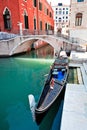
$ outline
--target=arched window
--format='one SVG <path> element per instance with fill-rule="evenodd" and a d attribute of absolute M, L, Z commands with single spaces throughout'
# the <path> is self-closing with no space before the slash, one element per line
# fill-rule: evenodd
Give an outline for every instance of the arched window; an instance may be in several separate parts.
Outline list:
<path fill-rule="evenodd" d="M 78 13 L 76 14 L 75 25 L 77 26 L 81 26 L 82 22 L 82 13 Z"/>
<path fill-rule="evenodd" d="M 34 30 L 36 30 L 36 18 L 34 16 Z"/>
<path fill-rule="evenodd" d="M 4 23 L 4 28 L 8 30 L 12 29 L 11 28 L 11 19 L 9 10 L 6 8 L 4 11 L 3 15 Z"/>
<path fill-rule="evenodd" d="M 28 23 L 28 16 L 25 10 L 24 13 L 24 19 L 25 29 L 28 29 L 29 28 Z"/>

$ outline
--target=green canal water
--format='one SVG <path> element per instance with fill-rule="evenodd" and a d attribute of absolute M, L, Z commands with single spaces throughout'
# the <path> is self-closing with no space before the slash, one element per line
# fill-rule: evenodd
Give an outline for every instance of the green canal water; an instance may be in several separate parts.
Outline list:
<path fill-rule="evenodd" d="M 10 58 L 1 58 L 0 61 L 0 130 L 45 130 L 58 130 L 58 118 L 56 119 L 56 118 L 57 108 L 56 104 L 55 103 L 55 107 L 52 108 L 46 116 L 40 126 L 37 126 L 37 125 L 33 120 L 29 106 L 28 96 L 29 94 L 33 94 L 35 97 L 36 103 L 38 100 L 43 87 L 46 77 L 45 75 L 49 72 L 50 68 L 50 64 L 51 65 L 53 61 L 52 57 L 50 57 L 50 53 L 52 53 L 48 47 L 46 48 L 48 49 L 44 48 L 45 52 L 42 54 L 41 48 L 38 52 L 38 54 L 36 51 L 26 55 L 18 56 Z M 54 124 L 54 120 L 57 120 L 55 122 Z"/>

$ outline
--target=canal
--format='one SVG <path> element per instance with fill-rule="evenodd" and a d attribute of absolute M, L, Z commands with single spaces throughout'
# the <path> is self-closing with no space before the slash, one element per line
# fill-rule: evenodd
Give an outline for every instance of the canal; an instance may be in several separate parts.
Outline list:
<path fill-rule="evenodd" d="M 28 96 L 29 94 L 33 94 L 35 98 L 36 102 L 37 102 L 43 87 L 44 83 L 46 79 L 46 75 L 47 75 L 50 69 L 50 66 L 53 62 L 53 48 L 49 46 L 47 46 L 45 47 L 20 56 L 16 56 L 9 58 L 1 58 L 0 61 L 0 130 L 44 130 L 42 129 L 49 130 L 54 130 L 58 129 L 59 125 L 58 124 L 58 120 L 60 119 L 56 118 L 57 108 L 57 104 L 51 109 L 44 119 L 40 126 L 37 126 L 37 125 L 33 120 L 29 106 Z M 55 122 L 54 124 L 54 120 L 56 120 Z"/>

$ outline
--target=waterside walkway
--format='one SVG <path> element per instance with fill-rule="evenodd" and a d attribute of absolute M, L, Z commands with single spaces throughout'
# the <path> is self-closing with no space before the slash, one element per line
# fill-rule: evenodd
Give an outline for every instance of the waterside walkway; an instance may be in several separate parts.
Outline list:
<path fill-rule="evenodd" d="M 77 67 L 79 67 L 80 68 L 82 77 L 83 83 L 82 82 L 79 84 L 67 84 L 66 89 L 64 101 L 63 113 L 62 115 L 61 126 L 60 130 L 87 130 L 87 63 L 85 62 L 86 63 L 73 64 L 75 63 L 70 64 L 70 66 Z M 79 74 L 79 71 L 78 72 Z"/>

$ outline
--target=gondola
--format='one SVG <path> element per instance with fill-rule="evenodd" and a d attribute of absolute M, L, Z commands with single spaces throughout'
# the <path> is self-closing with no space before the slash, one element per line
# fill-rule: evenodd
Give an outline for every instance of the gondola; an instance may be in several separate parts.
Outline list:
<path fill-rule="evenodd" d="M 63 55 L 59 55 L 55 60 L 51 67 L 49 74 L 46 81 L 45 80 L 45 84 L 41 94 L 38 102 L 35 108 L 35 119 L 37 124 L 39 125 L 50 108 L 54 103 L 56 100 L 60 100 L 65 88 L 67 82 L 68 72 L 69 74 L 68 64 L 68 60 L 67 56 L 66 56 L 64 51 L 61 51 L 63 52 L 59 53 Z"/>

